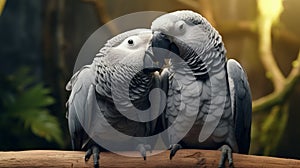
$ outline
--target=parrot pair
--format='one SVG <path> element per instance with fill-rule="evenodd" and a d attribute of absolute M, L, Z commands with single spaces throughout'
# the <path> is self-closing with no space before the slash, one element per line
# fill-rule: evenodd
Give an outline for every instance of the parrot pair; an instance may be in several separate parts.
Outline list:
<path fill-rule="evenodd" d="M 92 64 L 82 67 L 71 79 L 66 87 L 71 93 L 67 103 L 68 109 L 67 113 L 72 143 L 74 150 L 87 150 L 85 158 L 87 161 L 93 153 L 95 167 L 99 167 L 99 152 L 105 149 L 117 139 L 131 146 L 127 149 L 138 149 L 145 160 L 147 150 L 151 150 L 153 144 L 135 137 L 145 137 L 155 135 L 167 130 L 166 136 L 162 136 L 163 141 L 170 151 L 170 159 L 172 159 L 177 151 L 182 148 L 209 149 L 220 149 L 222 153 L 218 167 L 224 167 L 227 159 L 230 167 L 233 167 L 232 152 L 247 154 L 250 146 L 251 115 L 252 111 L 251 94 L 245 71 L 238 62 L 232 59 L 227 60 L 225 47 L 219 34 L 204 17 L 197 13 L 185 10 L 165 14 L 157 18 L 152 22 L 151 29 L 137 29 L 122 33 L 108 41 L 95 57 Z M 128 136 L 116 138 L 114 130 Z M 156 88 L 163 90 L 165 95 L 160 92 L 150 92 Z M 157 114 L 164 109 L 163 114 Z M 165 63 L 166 58 L 170 63 Z M 166 98 L 166 102 L 162 99 Z"/>

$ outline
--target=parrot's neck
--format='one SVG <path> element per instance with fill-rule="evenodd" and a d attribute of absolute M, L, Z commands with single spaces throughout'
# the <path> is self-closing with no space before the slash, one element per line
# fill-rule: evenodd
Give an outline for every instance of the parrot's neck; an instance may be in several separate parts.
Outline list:
<path fill-rule="evenodd" d="M 143 73 L 140 67 L 133 66 L 129 66 L 122 64 L 116 64 L 112 66 L 107 66 L 104 61 L 96 63 L 96 71 L 98 74 L 96 80 L 99 84 L 100 94 L 107 97 L 112 99 L 112 95 L 116 99 L 132 101 L 138 100 L 144 97 L 148 94 L 149 90 L 146 88 L 150 88 L 152 84 L 152 75 Z M 129 100 L 128 95 L 130 98 Z"/>
<path fill-rule="evenodd" d="M 194 77 L 198 80 L 205 80 L 209 78 L 209 76 L 213 75 L 217 73 L 224 68 L 225 62 L 226 61 L 225 52 L 220 52 L 220 50 L 212 49 L 208 51 L 202 52 L 195 52 L 195 50 L 193 50 L 189 49 L 189 50 L 184 51 L 179 55 L 183 55 L 180 57 L 175 57 L 171 59 L 170 63 L 172 71 L 179 73 L 186 74 L 190 71 L 191 71 Z"/>

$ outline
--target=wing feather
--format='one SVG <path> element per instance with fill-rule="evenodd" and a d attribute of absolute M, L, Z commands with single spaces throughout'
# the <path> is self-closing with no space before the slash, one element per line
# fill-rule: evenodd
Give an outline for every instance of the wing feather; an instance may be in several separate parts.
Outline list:
<path fill-rule="evenodd" d="M 235 124 L 235 135 L 240 153 L 244 154 L 248 154 L 250 146 L 250 141 L 252 114 L 252 102 L 251 93 L 247 77 L 245 72 L 239 63 L 232 59 L 227 60 L 227 68 L 229 84 L 232 103 L 232 107 Z"/>

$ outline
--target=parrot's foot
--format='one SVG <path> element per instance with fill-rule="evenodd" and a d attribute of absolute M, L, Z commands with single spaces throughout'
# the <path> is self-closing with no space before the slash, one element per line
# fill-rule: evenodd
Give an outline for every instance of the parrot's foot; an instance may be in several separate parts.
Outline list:
<path fill-rule="evenodd" d="M 170 158 L 169 156 L 170 160 L 172 160 L 172 159 L 175 155 L 178 150 L 183 148 L 182 147 L 180 144 L 172 144 L 172 146 L 171 144 L 169 148 L 170 152 Z"/>
<path fill-rule="evenodd" d="M 140 153 L 144 160 L 146 160 L 146 153 L 148 150 L 151 154 L 152 152 L 152 150 L 151 145 L 147 144 L 139 144 L 137 147 L 137 149 Z"/>
<path fill-rule="evenodd" d="M 99 146 L 94 145 L 93 147 L 92 145 L 92 147 L 88 149 L 85 155 L 85 161 L 88 161 L 90 159 L 91 155 L 93 155 L 94 167 L 95 168 L 99 168 L 99 152 L 100 154 Z"/>
<path fill-rule="evenodd" d="M 231 147 L 230 147 L 227 145 L 223 145 L 220 149 L 222 153 L 221 156 L 221 160 L 220 160 L 218 168 L 225 168 L 225 163 L 228 158 L 229 167 L 231 168 L 235 167 L 233 166 L 232 151 Z"/>

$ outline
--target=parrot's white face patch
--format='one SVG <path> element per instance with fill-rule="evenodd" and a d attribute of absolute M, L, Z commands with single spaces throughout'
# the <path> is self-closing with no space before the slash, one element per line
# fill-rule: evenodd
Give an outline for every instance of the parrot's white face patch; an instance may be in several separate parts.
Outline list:
<path fill-rule="evenodd" d="M 152 36 L 151 31 L 146 33 L 132 36 L 128 37 L 124 40 L 118 45 L 108 50 L 107 55 L 107 59 L 109 59 L 111 64 L 125 64 L 135 66 L 142 67 L 144 55 Z"/>
<path fill-rule="evenodd" d="M 127 50 L 130 51 L 141 49 L 143 49 L 145 50 L 152 36 L 152 35 L 150 32 L 149 34 L 143 35 L 138 35 L 129 37 L 124 40 L 121 44 L 116 47 L 114 47 L 125 51 Z"/>

